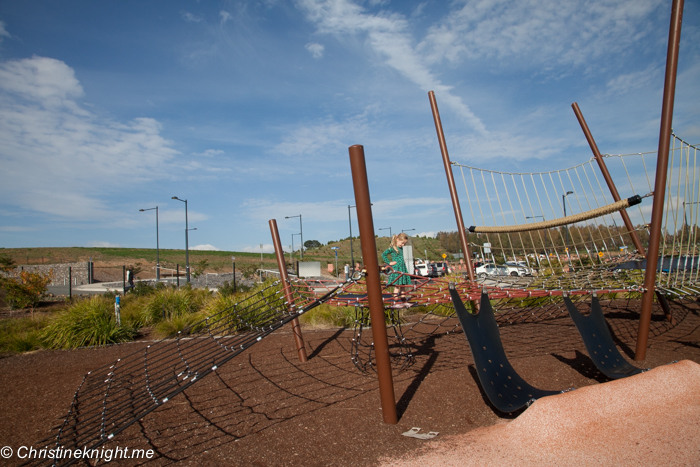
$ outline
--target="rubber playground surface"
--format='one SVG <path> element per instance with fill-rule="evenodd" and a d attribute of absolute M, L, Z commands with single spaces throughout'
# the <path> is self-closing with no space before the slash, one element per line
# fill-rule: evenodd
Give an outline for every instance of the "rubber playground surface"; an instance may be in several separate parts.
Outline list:
<path fill-rule="evenodd" d="M 309 361 L 300 364 L 288 327 L 269 336 L 117 436 L 103 447 L 154 450 L 152 459 L 113 459 L 109 465 L 197 465 L 272 466 L 466 465 L 700 465 L 700 302 L 672 303 L 677 326 L 664 326 L 662 314 L 652 318 L 661 325 L 653 328 L 645 362 L 633 362 L 638 314 L 603 308 L 619 351 L 634 365 L 652 370 L 642 374 L 611 382 L 594 367 L 570 318 L 566 317 L 535 323 L 500 326 L 501 338 L 511 364 L 526 381 L 537 388 L 553 390 L 578 389 L 543 398 L 519 414 L 502 414 L 492 407 L 479 386 L 468 345 L 462 332 L 429 336 L 416 332 L 405 333 L 416 360 L 400 372 L 394 364 L 394 390 L 399 416 L 398 425 L 383 424 L 376 374 L 359 372 L 350 359 L 352 330 L 303 330 Z M 66 351 L 43 351 L 0 359 L 0 445 L 16 450 L 45 438 L 65 417 L 74 394 L 85 373 L 148 345 L 139 342 L 117 346 Z M 401 436 L 415 426 L 420 433 L 437 432 L 437 436 L 430 440 Z M 15 456 L 3 461 L 3 465 L 20 465 L 23 461 Z"/>

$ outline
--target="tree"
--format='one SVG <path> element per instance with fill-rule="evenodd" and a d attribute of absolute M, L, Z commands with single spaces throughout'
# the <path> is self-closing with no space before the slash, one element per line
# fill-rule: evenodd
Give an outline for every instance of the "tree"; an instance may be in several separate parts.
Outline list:
<path fill-rule="evenodd" d="M 203 259 L 194 265 L 192 275 L 195 277 L 197 277 L 203 274 L 204 274 L 205 270 L 208 265 L 208 261 L 207 259 Z"/>
<path fill-rule="evenodd" d="M 322 245 L 319 241 L 315 240 L 306 240 L 308 241 L 304 242 L 304 247 L 308 249 L 315 249 L 321 247 Z"/>
<path fill-rule="evenodd" d="M 1 270 L 8 273 L 14 270 L 15 266 L 15 261 L 11 258 L 7 256 L 4 255 L 0 255 L 0 270 Z"/>
<path fill-rule="evenodd" d="M 6 300 L 12 309 L 32 308 L 32 312 L 35 307 L 47 293 L 47 286 L 51 282 L 53 275 L 53 270 L 47 273 L 21 271 L 19 278 L 6 278 L 0 284 L 6 293 Z"/>

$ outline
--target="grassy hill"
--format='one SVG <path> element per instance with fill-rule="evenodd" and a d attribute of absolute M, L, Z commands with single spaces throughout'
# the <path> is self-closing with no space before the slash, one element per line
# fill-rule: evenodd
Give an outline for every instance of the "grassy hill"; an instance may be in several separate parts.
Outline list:
<path fill-rule="evenodd" d="M 96 267 L 115 267 L 139 265 L 145 273 L 153 269 L 156 262 L 156 249 L 122 248 L 109 248 L 97 247 L 93 248 L 71 247 L 46 247 L 44 248 L 0 248 L 0 256 L 10 257 L 18 266 L 25 265 L 67 263 L 92 260 Z M 206 272 L 230 272 L 232 268 L 232 257 L 236 258 L 236 270 L 255 269 L 261 267 L 261 253 L 225 251 L 211 251 L 189 250 L 189 258 L 191 269 L 197 264 L 206 261 Z M 338 266 L 342 269 L 343 265 L 350 262 L 350 239 L 337 240 L 315 249 L 305 250 L 304 261 L 320 261 L 323 271 L 328 263 L 335 264 L 335 252 L 331 247 L 338 247 Z M 427 258 L 434 261 L 441 260 L 444 252 L 436 238 L 410 237 L 410 243 L 414 248 L 414 256 L 424 258 L 427 253 Z M 177 264 L 183 271 L 185 263 L 185 250 L 160 249 L 161 268 L 175 269 Z M 262 264 L 263 268 L 277 268 L 275 254 L 262 254 Z M 361 261 L 361 243 L 359 238 L 353 238 L 352 245 L 355 262 Z M 376 237 L 378 257 L 389 245 L 389 237 Z M 300 260 L 298 251 L 293 254 L 294 261 Z M 290 263 L 290 253 L 285 253 L 285 260 Z"/>

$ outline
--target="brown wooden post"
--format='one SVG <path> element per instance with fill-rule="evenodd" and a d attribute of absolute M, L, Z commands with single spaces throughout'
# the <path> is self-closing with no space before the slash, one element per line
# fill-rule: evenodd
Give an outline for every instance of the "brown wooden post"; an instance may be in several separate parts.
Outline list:
<path fill-rule="evenodd" d="M 684 0 L 673 0 L 669 33 L 666 68 L 659 141 L 654 193 L 644 285 L 645 291 L 655 291 L 655 285 L 661 236 L 661 232 L 667 177 L 668 161 L 671 133 L 678 60 Z M 646 292 L 643 296 L 636 348 L 635 360 L 640 361 L 645 359 L 653 304 L 653 294 Z"/>
<path fill-rule="evenodd" d="M 291 286 L 289 282 L 286 265 L 277 226 L 275 219 L 270 219 L 269 224 L 281 280 L 284 288 L 284 291 L 287 302 L 292 303 L 293 298 L 291 291 Z M 294 318 L 291 322 L 297 351 L 299 359 L 302 363 L 307 361 L 307 355 L 301 330 L 298 318 Z"/>
<path fill-rule="evenodd" d="M 572 107 L 601 171 L 613 198 L 617 202 L 621 199 L 603 158 L 601 154 L 577 103 L 573 102 Z M 646 252 L 634 228 L 626 210 L 621 210 L 620 214 L 635 247 L 640 255 L 646 256 Z M 670 308 L 664 297 L 657 291 L 655 291 L 657 298 L 662 307 L 667 319 L 675 325 L 675 321 L 672 316 Z"/>
<path fill-rule="evenodd" d="M 572 107 L 597 162 L 610 191 L 615 202 L 620 201 L 620 196 L 610 174 L 602 156 L 583 116 L 577 103 L 573 102 Z M 619 210 L 620 214 L 636 249 L 643 257 L 646 253 L 637 234 L 626 210 Z"/>
<path fill-rule="evenodd" d="M 365 159 L 363 145 L 354 145 L 349 148 L 350 160 L 358 219 L 359 228 L 366 280 L 374 349 L 376 361 L 382 411 L 384 422 L 390 424 L 394 424 L 398 422 L 390 360 L 380 277 L 380 272 L 375 237 Z"/>
<path fill-rule="evenodd" d="M 469 281 L 475 281 L 474 270 L 472 266 L 471 253 L 467 239 L 460 205 L 450 161 L 442 126 L 434 92 L 430 90 L 429 96 L 436 129 L 441 151 L 449 189 L 459 234 L 461 246 L 465 256 L 465 261 L 468 271 Z"/>

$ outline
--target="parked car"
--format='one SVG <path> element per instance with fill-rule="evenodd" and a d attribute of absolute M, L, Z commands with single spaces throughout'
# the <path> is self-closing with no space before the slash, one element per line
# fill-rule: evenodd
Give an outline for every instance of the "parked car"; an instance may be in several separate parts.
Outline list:
<path fill-rule="evenodd" d="M 507 261 L 504 266 L 508 269 L 508 274 L 512 276 L 527 276 L 532 275 L 532 270 L 528 267 L 526 263 L 523 262 Z"/>
<path fill-rule="evenodd" d="M 476 268 L 475 272 L 478 276 L 482 277 L 491 276 L 507 276 L 508 272 L 507 268 L 503 266 L 499 266 L 491 263 L 486 263 Z"/>
<path fill-rule="evenodd" d="M 437 277 L 446 276 L 449 272 L 449 270 L 446 262 L 437 262 L 435 263 L 430 263 L 436 268 L 437 276 Z"/>
<path fill-rule="evenodd" d="M 432 268 L 428 264 L 422 263 L 417 263 L 414 267 L 414 274 L 417 275 L 425 277 L 430 277 L 430 272 Z"/>

